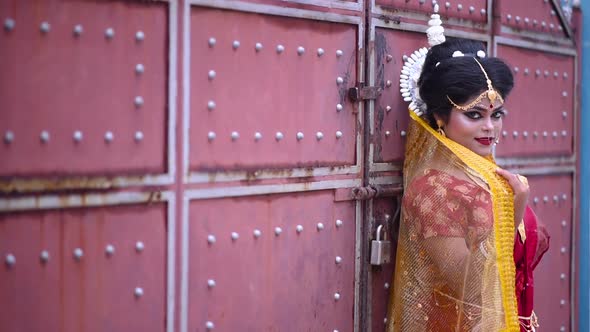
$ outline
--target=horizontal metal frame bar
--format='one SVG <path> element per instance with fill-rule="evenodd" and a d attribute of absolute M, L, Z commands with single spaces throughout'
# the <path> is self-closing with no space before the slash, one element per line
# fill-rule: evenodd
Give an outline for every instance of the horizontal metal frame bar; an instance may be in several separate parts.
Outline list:
<path fill-rule="evenodd" d="M 446 35 L 447 28 L 452 30 L 452 27 L 462 27 L 471 29 L 490 30 L 489 11 L 490 10 L 486 9 L 486 15 L 487 21 L 484 23 L 469 20 L 465 19 L 461 19 L 450 17 L 443 21 L 443 25 L 445 28 L 445 33 Z M 393 14 L 390 11 L 383 10 L 379 7 L 374 6 L 373 15 L 378 15 L 378 17 L 373 17 L 373 19 L 384 20 L 384 18 L 388 18 L 399 17 L 408 18 L 416 20 L 424 20 L 424 32 L 428 25 L 427 23 L 430 18 L 430 15 L 435 12 L 423 13 L 423 14 L 415 12 L 408 11 L 404 11 L 400 10 L 399 15 L 389 16 Z M 443 13 L 440 9 L 439 14 L 444 17 L 444 11 Z M 477 25 L 481 25 L 481 27 L 474 27 Z M 398 24 L 404 24 L 402 21 Z M 467 22 L 469 23 L 462 23 Z"/>
<path fill-rule="evenodd" d="M 547 175 L 568 174 L 572 174 L 576 172 L 576 168 L 573 164 L 569 166 L 558 166 L 536 167 L 514 168 L 507 168 L 507 170 L 515 172 L 522 175 Z"/>
<path fill-rule="evenodd" d="M 300 4 L 304 4 L 323 7 L 329 8 L 349 10 L 360 11 L 363 7 L 364 0 L 362 0 L 359 2 L 339 1 L 337 0 L 282 0 L 282 2 L 289 3 Z"/>
<path fill-rule="evenodd" d="M 563 55 L 577 56 L 577 52 L 573 45 L 567 45 L 573 48 L 565 48 L 555 47 L 555 45 L 551 45 L 535 42 L 523 40 L 514 39 L 503 36 L 496 36 L 494 39 L 494 46 L 497 46 L 498 44 L 523 48 L 541 51 Z M 494 53 L 495 57 L 497 55 Z"/>
<path fill-rule="evenodd" d="M 497 165 L 520 165 L 525 166 L 538 164 L 551 165 L 555 165 L 572 164 L 576 162 L 576 155 L 571 156 L 553 157 L 516 157 L 496 158 Z"/>
<path fill-rule="evenodd" d="M 267 170 L 263 169 L 252 171 L 237 171 L 215 172 L 191 172 L 186 180 L 187 183 L 193 183 L 224 182 L 237 181 L 246 179 L 251 180 L 276 179 L 281 178 L 289 179 L 290 178 L 313 177 L 336 175 L 349 175 L 360 174 L 360 166 L 333 166 L 335 167 L 304 168 Z M 289 172 L 288 176 L 281 175 Z"/>
<path fill-rule="evenodd" d="M 541 43 L 545 43 L 549 42 L 557 44 L 560 46 L 573 47 L 575 43 L 570 39 L 566 39 L 546 34 L 529 31 L 523 30 L 519 30 L 508 26 L 503 25 L 499 28 L 501 33 L 509 34 L 516 37 L 520 37 L 534 39 Z"/>

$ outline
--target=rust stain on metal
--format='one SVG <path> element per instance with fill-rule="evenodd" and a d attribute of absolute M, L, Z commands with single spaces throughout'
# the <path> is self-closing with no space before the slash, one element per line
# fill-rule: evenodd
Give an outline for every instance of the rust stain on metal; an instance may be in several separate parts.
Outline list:
<path fill-rule="evenodd" d="M 27 179 L 10 179 L 8 180 L 0 179 L 0 193 L 24 193 L 44 191 L 58 191 L 78 189 L 112 189 L 120 186 L 124 183 L 122 179 L 112 179 L 105 177 L 78 177 L 76 178 L 68 178 L 46 179 L 39 178 Z M 138 177 L 134 178 L 126 178 L 124 182 L 129 182 L 142 181 L 142 177 Z"/>

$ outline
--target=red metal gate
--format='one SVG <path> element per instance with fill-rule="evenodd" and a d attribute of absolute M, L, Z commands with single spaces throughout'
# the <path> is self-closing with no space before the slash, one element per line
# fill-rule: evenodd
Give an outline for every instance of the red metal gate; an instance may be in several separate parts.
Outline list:
<path fill-rule="evenodd" d="M 0 276 L 0 331 L 381 331 L 394 266 L 372 267 L 368 264 L 369 244 L 377 224 L 386 224 L 395 233 L 395 195 L 399 194 L 407 112 L 397 90 L 403 55 L 424 45 L 425 18 L 432 8 L 430 2 L 401 0 L 347 1 L 326 0 L 180 1 L 1 1 L 0 16 L 4 24 L 0 39 L 0 135 L 0 256 L 4 261 Z M 502 164 L 532 177 L 536 211 L 549 227 L 553 240 L 551 251 L 537 273 L 539 294 L 537 311 L 541 317 L 560 317 L 543 320 L 544 327 L 569 329 L 573 304 L 573 265 L 576 194 L 576 102 L 577 52 L 569 26 L 555 3 L 539 0 L 534 5 L 519 9 L 515 2 L 476 0 L 441 4 L 448 35 L 483 40 L 491 52 L 506 58 L 514 67 L 517 87 L 509 101 L 511 113 L 504 146 L 497 151 Z M 376 100 L 350 101 L 347 89 L 364 85 L 383 88 Z M 380 190 L 373 196 L 353 189 L 370 185 Z M 529 99 L 528 91 L 543 92 Z"/>

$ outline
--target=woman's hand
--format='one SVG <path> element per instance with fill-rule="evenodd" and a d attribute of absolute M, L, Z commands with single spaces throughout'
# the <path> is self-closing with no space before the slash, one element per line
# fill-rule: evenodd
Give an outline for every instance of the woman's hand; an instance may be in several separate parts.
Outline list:
<path fill-rule="evenodd" d="M 509 171 L 499 168 L 498 167 L 497 173 L 506 179 L 513 190 L 514 194 L 514 207 L 515 227 L 519 227 L 518 226 L 521 220 L 523 220 L 530 192 L 530 189 L 526 178 L 517 174 L 510 173 Z"/>

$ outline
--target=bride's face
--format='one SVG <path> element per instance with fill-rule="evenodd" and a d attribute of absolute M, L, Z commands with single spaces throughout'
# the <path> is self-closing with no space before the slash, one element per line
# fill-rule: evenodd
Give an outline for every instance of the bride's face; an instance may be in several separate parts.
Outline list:
<path fill-rule="evenodd" d="M 501 132 L 503 119 L 506 114 L 502 104 L 498 99 L 492 104 L 488 98 L 483 98 L 480 102 L 473 107 L 465 111 L 454 107 L 449 116 L 448 120 L 443 129 L 447 137 L 464 146 L 476 153 L 482 156 L 487 156 L 491 154 L 495 141 L 499 136 Z M 474 96 L 471 100 L 466 103 L 467 104 L 479 96 Z"/>

